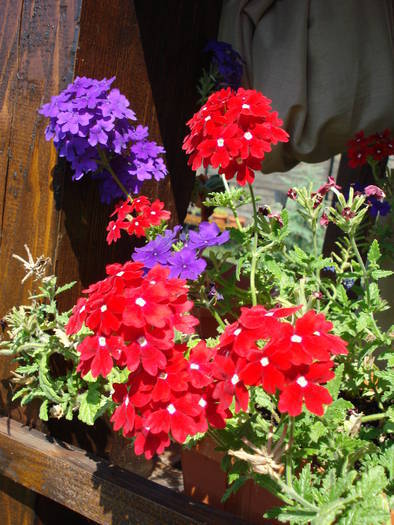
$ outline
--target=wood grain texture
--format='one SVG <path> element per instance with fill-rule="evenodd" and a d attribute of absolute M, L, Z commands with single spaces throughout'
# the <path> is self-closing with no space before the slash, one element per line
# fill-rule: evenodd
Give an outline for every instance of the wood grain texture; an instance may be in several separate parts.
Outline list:
<path fill-rule="evenodd" d="M 35 518 L 36 518 L 34 509 L 37 497 L 35 493 L 16 483 L 9 478 L 2 475 L 0 475 L 0 519 L 1 525 L 36 525 Z"/>
<path fill-rule="evenodd" d="M 0 474 L 23 486 L 71 509 L 101 525 L 140 524 L 180 525 L 205 524 L 224 525 L 230 523 L 235 525 L 245 523 L 230 515 L 196 503 L 172 491 L 112 465 L 105 461 L 89 457 L 84 451 L 70 447 L 61 442 L 49 442 L 42 433 L 35 430 L 29 430 L 13 420 L 8 429 L 6 418 L 0 418 Z"/>

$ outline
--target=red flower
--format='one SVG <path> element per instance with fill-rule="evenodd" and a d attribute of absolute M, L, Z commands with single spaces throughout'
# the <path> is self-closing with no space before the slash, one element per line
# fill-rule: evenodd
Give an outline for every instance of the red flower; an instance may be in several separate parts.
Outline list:
<path fill-rule="evenodd" d="M 324 415 L 324 409 L 323 405 L 329 405 L 332 401 L 331 396 L 327 389 L 321 386 L 320 383 L 324 383 L 336 376 L 330 369 L 333 365 L 331 361 L 324 363 L 317 363 L 313 364 L 309 367 L 294 367 L 288 374 L 288 383 L 282 391 L 279 398 L 278 409 L 281 413 L 287 412 L 291 416 L 298 416 L 302 411 L 303 402 L 309 411 L 319 416 Z"/>
<path fill-rule="evenodd" d="M 158 434 L 163 432 L 167 434 L 171 432 L 172 437 L 179 443 L 184 443 L 188 435 L 192 435 L 196 433 L 195 428 L 196 424 L 194 418 L 200 414 L 202 409 L 198 403 L 200 396 L 187 393 L 185 394 L 180 394 L 171 398 L 169 403 L 156 410 L 151 411 L 144 420 L 145 426 L 154 434 Z"/>
<path fill-rule="evenodd" d="M 274 395 L 277 389 L 281 389 L 284 385 L 284 375 L 272 362 L 268 353 L 267 355 L 264 351 L 251 351 L 248 356 L 248 363 L 242 370 L 240 376 L 246 385 L 262 385 L 265 391 Z"/>
<path fill-rule="evenodd" d="M 82 371 L 82 375 L 86 375 L 87 371 L 90 370 L 93 377 L 95 378 L 99 375 L 106 377 L 112 369 L 115 361 L 120 358 L 124 347 L 122 339 L 120 337 L 112 336 L 107 338 L 102 335 L 87 336 L 78 346 L 77 349 L 81 355 L 79 364 L 76 371 Z"/>
<path fill-rule="evenodd" d="M 247 411 L 248 407 L 249 397 L 248 391 L 240 377 L 241 371 L 246 361 L 239 359 L 235 362 L 232 358 L 219 355 L 217 355 L 213 362 L 213 375 L 216 380 L 215 387 L 213 393 L 213 398 L 217 399 L 221 408 L 226 409 L 230 406 L 235 395 L 235 411 L 238 412 L 242 409 L 243 411 Z"/>
<path fill-rule="evenodd" d="M 164 203 L 156 199 L 151 206 L 148 205 L 141 208 L 142 216 L 147 220 L 150 225 L 156 226 L 160 225 L 162 220 L 166 221 L 170 219 L 171 213 L 164 209 Z"/>
<path fill-rule="evenodd" d="M 190 129 L 190 133 L 184 140 L 183 149 L 190 155 L 189 162 L 193 170 L 197 170 L 201 164 L 206 167 L 210 164 L 229 179 L 237 175 L 237 182 L 241 185 L 253 182 L 254 178 L 254 171 L 261 169 L 261 163 L 266 152 L 271 151 L 271 145 L 281 141 L 287 142 L 288 138 L 287 132 L 281 129 L 282 122 L 275 112 L 271 112 L 270 100 L 257 91 L 240 88 L 236 93 L 229 90 L 221 90 L 211 95 L 204 106 L 187 123 Z"/>

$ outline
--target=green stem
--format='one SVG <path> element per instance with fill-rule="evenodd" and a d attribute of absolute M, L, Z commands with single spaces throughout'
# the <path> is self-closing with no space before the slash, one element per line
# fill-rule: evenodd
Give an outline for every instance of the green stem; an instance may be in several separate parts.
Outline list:
<path fill-rule="evenodd" d="M 254 222 L 254 233 L 252 249 L 251 274 L 250 272 L 250 286 L 252 298 L 252 304 L 254 307 L 257 303 L 257 295 L 255 282 L 255 278 L 258 256 L 257 245 L 258 247 L 258 220 L 256 203 L 253 189 L 250 183 L 248 185 L 252 201 L 253 208 Z"/>
<path fill-rule="evenodd" d="M 215 319 L 222 328 L 225 328 L 226 325 L 218 313 L 215 308 L 214 308 L 209 305 L 208 308 L 210 312 L 214 317 Z"/>
<path fill-rule="evenodd" d="M 357 246 L 353 233 L 349 233 L 349 237 L 353 251 L 360 266 L 362 271 L 363 276 L 362 281 L 362 285 L 365 289 L 366 290 L 367 302 L 368 306 L 370 305 L 370 301 L 369 284 L 368 274 L 363 260 Z"/>
<path fill-rule="evenodd" d="M 235 206 L 232 201 L 230 188 L 226 178 L 225 175 L 221 175 L 222 180 L 227 194 L 228 194 L 230 203 L 230 209 L 231 209 L 235 219 L 237 226 L 237 228 L 241 231 L 243 231 L 243 228 L 239 220 L 238 214 Z"/>
<path fill-rule="evenodd" d="M 133 199 L 131 196 L 127 191 L 125 187 L 120 180 L 113 170 L 108 160 L 106 155 L 102 149 L 98 145 L 97 148 L 100 158 L 100 164 L 110 173 L 114 180 L 121 190 L 130 201 L 131 203 Z"/>
<path fill-rule="evenodd" d="M 390 416 L 389 415 L 387 412 L 383 412 L 385 413 L 373 414 L 361 417 L 361 422 L 363 423 L 367 422 L 378 421 L 386 418 Z"/>
<path fill-rule="evenodd" d="M 295 418 L 290 416 L 289 421 L 289 431 L 288 450 L 286 454 L 286 482 L 289 487 L 292 488 L 292 453 L 294 433 L 294 426 Z"/>

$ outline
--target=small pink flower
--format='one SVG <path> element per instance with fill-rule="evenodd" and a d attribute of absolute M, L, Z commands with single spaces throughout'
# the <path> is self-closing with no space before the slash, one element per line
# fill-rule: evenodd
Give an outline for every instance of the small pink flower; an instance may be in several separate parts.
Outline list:
<path fill-rule="evenodd" d="M 324 227 L 327 227 L 330 221 L 328 217 L 324 211 L 320 219 L 320 225 Z"/>
<path fill-rule="evenodd" d="M 373 196 L 380 200 L 383 200 L 386 196 L 382 189 L 374 185 L 369 185 L 365 187 L 364 194 L 369 197 L 369 196 Z"/>

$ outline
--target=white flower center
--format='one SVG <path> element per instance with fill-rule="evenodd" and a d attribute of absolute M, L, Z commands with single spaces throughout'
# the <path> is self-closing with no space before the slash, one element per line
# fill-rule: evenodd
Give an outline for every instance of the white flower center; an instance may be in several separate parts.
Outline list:
<path fill-rule="evenodd" d="M 304 376 L 300 376 L 297 380 L 297 384 L 303 388 L 307 386 L 308 382 L 305 378 Z"/>
<path fill-rule="evenodd" d="M 302 337 L 298 335 L 294 334 L 296 335 L 291 336 L 291 342 L 296 343 L 301 343 L 302 341 Z"/>
<path fill-rule="evenodd" d="M 250 105 L 245 103 L 243 104 L 242 105 L 242 109 L 250 109 Z"/>
<path fill-rule="evenodd" d="M 122 277 L 124 275 L 124 271 L 121 271 L 116 274 L 118 277 Z"/>
<path fill-rule="evenodd" d="M 176 409 L 173 404 L 169 404 L 167 408 L 167 410 L 172 416 L 176 411 Z"/>
<path fill-rule="evenodd" d="M 148 282 L 152 285 L 155 285 L 156 283 L 156 281 L 154 280 L 152 280 Z"/>
<path fill-rule="evenodd" d="M 231 379 L 231 383 L 234 385 L 236 385 L 239 381 L 239 376 L 236 374 L 234 374 Z"/>
<path fill-rule="evenodd" d="M 269 363 L 269 359 L 267 357 L 263 357 L 260 361 L 260 363 L 262 367 L 266 367 Z"/>
<path fill-rule="evenodd" d="M 140 297 L 135 300 L 135 304 L 141 307 L 143 307 L 146 303 L 146 301 L 141 297 Z"/>
<path fill-rule="evenodd" d="M 239 328 L 238 328 L 234 331 L 234 335 L 237 336 L 241 333 L 242 330 Z"/>
<path fill-rule="evenodd" d="M 207 402 L 202 398 L 201 398 L 198 403 L 200 407 L 205 408 L 207 406 Z"/>
<path fill-rule="evenodd" d="M 84 305 L 80 308 L 79 313 L 81 313 L 85 310 L 86 306 Z"/>
<path fill-rule="evenodd" d="M 268 312 L 263 316 L 270 317 L 274 316 L 274 312 Z"/>
<path fill-rule="evenodd" d="M 102 305 L 101 309 L 100 307 L 101 312 L 103 312 L 107 311 L 107 307 L 104 303 L 104 305 Z"/>
<path fill-rule="evenodd" d="M 126 397 L 124 402 L 126 407 L 129 405 L 129 399 L 130 398 Z"/>
<path fill-rule="evenodd" d="M 156 215 L 156 212 L 155 211 L 151 211 L 150 215 L 151 214 L 152 215 Z"/>
<path fill-rule="evenodd" d="M 224 139 L 223 138 L 219 138 L 218 140 L 217 138 L 217 146 L 219 147 L 223 147 L 224 143 Z"/>
<path fill-rule="evenodd" d="M 117 227 L 115 224 L 112 228 L 112 230 L 115 230 Z"/>
<path fill-rule="evenodd" d="M 254 137 L 253 136 L 250 132 L 246 132 L 244 135 L 244 138 L 249 141 L 250 140 Z"/>
<path fill-rule="evenodd" d="M 106 338 L 104 337 L 99 337 L 99 344 L 102 348 L 103 347 L 106 345 Z"/>
<path fill-rule="evenodd" d="M 147 345 L 147 341 L 145 337 L 141 336 L 143 337 L 138 338 L 138 340 L 137 341 L 140 346 L 143 347 Z"/>
<path fill-rule="evenodd" d="M 163 374 L 162 372 L 159 376 L 160 379 L 165 380 L 167 379 L 168 375 L 168 374 L 163 372 Z"/>
<path fill-rule="evenodd" d="M 135 226 L 138 226 L 139 224 L 138 220 L 137 222 L 136 220 L 134 223 Z"/>
<path fill-rule="evenodd" d="M 209 114 L 206 118 L 205 116 L 205 120 L 206 122 L 210 120 L 211 120 L 211 116 Z"/>
<path fill-rule="evenodd" d="M 321 335 L 319 331 L 315 331 L 314 333 L 313 331 L 313 335 L 318 336 L 320 336 Z"/>
<path fill-rule="evenodd" d="M 190 369 L 195 370 L 199 370 L 200 368 L 200 366 L 199 365 L 195 363 L 191 363 L 190 365 Z"/>

